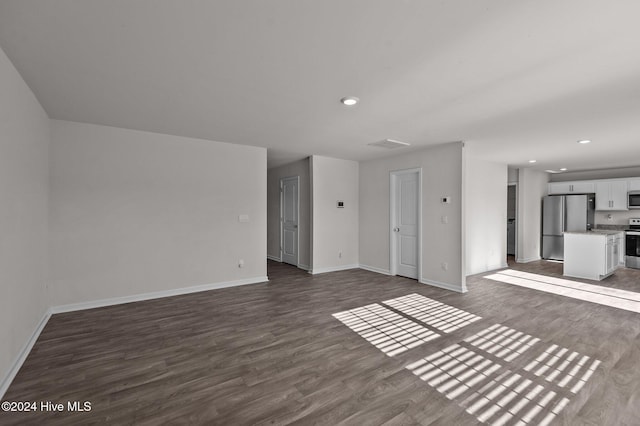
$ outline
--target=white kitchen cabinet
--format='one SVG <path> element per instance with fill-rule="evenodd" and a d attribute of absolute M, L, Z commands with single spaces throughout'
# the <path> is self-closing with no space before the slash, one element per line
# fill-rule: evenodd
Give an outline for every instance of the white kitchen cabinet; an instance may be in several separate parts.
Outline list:
<path fill-rule="evenodd" d="M 640 191 L 640 178 L 632 178 L 634 179 L 629 179 L 627 180 L 628 186 L 628 191 Z"/>
<path fill-rule="evenodd" d="M 564 235 L 564 256 L 563 275 L 571 277 L 595 280 L 601 280 L 613 274 L 615 270 L 621 267 L 620 262 L 620 253 L 621 247 L 618 242 L 619 233 L 613 232 L 566 232 Z"/>
<path fill-rule="evenodd" d="M 574 194 L 595 193 L 595 182 L 591 181 L 574 181 L 572 182 L 553 182 L 548 184 L 548 194 L 552 195 L 555 194 Z"/>
<path fill-rule="evenodd" d="M 628 210 L 627 205 L 627 180 L 604 180 L 602 181 L 597 181 L 595 185 L 596 203 L 596 210 L 606 210 L 613 211 Z"/>
<path fill-rule="evenodd" d="M 618 259 L 617 259 L 619 268 L 620 267 L 625 267 L 625 262 L 626 241 L 624 232 L 619 232 L 621 233 L 616 234 L 616 243 L 618 255 Z"/>
<path fill-rule="evenodd" d="M 604 275 L 608 275 L 612 273 L 616 269 L 618 265 L 618 258 L 617 247 L 615 241 L 615 236 L 608 236 L 606 244 L 606 262 L 604 270 Z"/>

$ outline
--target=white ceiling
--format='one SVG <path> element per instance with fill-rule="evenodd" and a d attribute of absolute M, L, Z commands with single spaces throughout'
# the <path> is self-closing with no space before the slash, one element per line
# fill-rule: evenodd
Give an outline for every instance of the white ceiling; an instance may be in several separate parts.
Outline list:
<path fill-rule="evenodd" d="M 518 166 L 529 166 L 528 159 L 537 159 L 536 169 L 567 167 L 571 170 L 640 165 L 640 2 L 635 0 L 607 2 L 600 0 L 533 1 L 433 0 L 239 0 L 217 1 L 187 0 L 0 0 L 0 44 L 52 118 L 267 147 L 270 167 L 313 154 L 362 160 L 398 153 L 366 145 L 387 138 L 410 142 L 414 149 L 437 143 L 464 140 L 476 147 L 485 158 Z M 362 103 L 350 109 L 339 104 L 339 98 L 349 95 L 360 97 Z M 576 140 L 589 137 L 594 142 L 581 147 Z"/>

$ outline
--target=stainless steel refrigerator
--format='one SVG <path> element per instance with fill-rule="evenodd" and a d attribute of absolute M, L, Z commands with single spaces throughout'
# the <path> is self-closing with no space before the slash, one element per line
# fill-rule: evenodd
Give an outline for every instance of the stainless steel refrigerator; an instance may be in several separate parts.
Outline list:
<path fill-rule="evenodd" d="M 580 195 L 556 195 L 543 197 L 542 249 L 542 259 L 564 260 L 564 237 L 562 233 L 572 231 L 585 231 L 591 229 L 594 222 L 595 198 L 595 194 L 582 194 Z"/>

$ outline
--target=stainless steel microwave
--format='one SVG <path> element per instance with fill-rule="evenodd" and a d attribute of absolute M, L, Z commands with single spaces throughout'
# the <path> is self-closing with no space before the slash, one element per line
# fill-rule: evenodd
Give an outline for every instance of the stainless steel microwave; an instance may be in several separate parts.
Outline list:
<path fill-rule="evenodd" d="M 631 209 L 640 209 L 640 191 L 632 191 L 628 192 L 628 208 Z"/>

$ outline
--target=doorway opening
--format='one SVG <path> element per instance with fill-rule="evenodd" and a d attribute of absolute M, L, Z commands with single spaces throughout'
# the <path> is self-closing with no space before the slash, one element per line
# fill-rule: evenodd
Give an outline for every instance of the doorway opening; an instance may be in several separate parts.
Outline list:
<path fill-rule="evenodd" d="M 298 266 L 299 230 L 298 231 L 299 217 L 299 176 L 281 178 L 280 183 L 280 225 L 281 236 L 280 243 L 281 262 L 293 265 Z"/>
<path fill-rule="evenodd" d="M 515 261 L 517 252 L 517 184 L 508 184 L 507 189 L 507 251 L 506 249 L 507 257 L 507 264 L 510 260 Z"/>
<path fill-rule="evenodd" d="M 390 275 L 398 275 L 419 280 L 421 273 L 421 229 L 422 207 L 422 170 L 419 168 L 390 172 Z"/>

